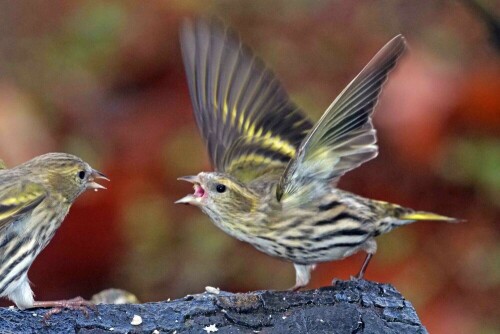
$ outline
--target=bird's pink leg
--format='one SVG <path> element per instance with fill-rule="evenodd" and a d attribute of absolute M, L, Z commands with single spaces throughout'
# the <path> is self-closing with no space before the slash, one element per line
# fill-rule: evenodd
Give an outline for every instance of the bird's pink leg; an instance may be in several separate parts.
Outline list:
<path fill-rule="evenodd" d="M 44 314 L 44 321 L 49 320 L 52 315 L 59 313 L 64 309 L 79 310 L 87 317 L 89 316 L 88 308 L 89 308 L 95 311 L 97 310 L 96 306 L 91 302 L 86 300 L 81 297 L 77 297 L 72 299 L 67 300 L 51 301 L 35 301 L 32 308 L 52 308 Z"/>
<path fill-rule="evenodd" d="M 370 263 L 371 259 L 373 256 L 373 254 L 372 253 L 368 253 L 361 268 L 359 272 L 355 277 L 357 279 L 363 279 L 364 275 L 369 263 Z"/>

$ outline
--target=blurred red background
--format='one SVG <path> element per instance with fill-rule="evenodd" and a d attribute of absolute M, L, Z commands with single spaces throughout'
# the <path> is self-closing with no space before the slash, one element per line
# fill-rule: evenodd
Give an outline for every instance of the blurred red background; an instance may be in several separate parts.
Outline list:
<path fill-rule="evenodd" d="M 107 191 L 87 193 L 77 201 L 58 234 L 34 264 L 29 274 L 38 300 L 69 298 L 79 294 L 85 297 L 109 287 L 124 288 L 136 294 L 143 301 L 155 301 L 203 291 L 209 285 L 236 292 L 257 289 L 284 289 L 294 285 L 293 265 L 265 255 L 225 235 L 194 207 L 174 206 L 173 201 L 191 191 L 189 185 L 176 181 L 176 177 L 210 169 L 204 146 L 195 126 L 179 50 L 178 27 L 183 16 L 217 16 L 232 26 L 280 78 L 294 100 L 316 120 L 334 98 L 380 48 L 397 33 L 404 33 L 411 48 L 389 81 L 375 115 L 380 151 L 379 157 L 345 176 L 339 186 L 361 195 L 468 220 L 458 225 L 428 222 L 411 225 L 379 238 L 379 250 L 367 272 L 367 279 L 394 284 L 414 305 L 430 333 L 492 333 L 500 331 L 500 227 L 500 54 L 491 41 L 486 25 L 465 2 L 373 1 L 147 1 L 33 1 L 0 1 L 0 156 L 10 167 L 49 151 L 62 151 L 79 155 L 112 179 Z M 312 288 L 330 284 L 333 277 L 347 279 L 359 269 L 365 254 L 359 254 L 345 260 L 320 265 L 313 274 Z M 485 0 L 479 3 L 499 14 L 498 2 Z"/>

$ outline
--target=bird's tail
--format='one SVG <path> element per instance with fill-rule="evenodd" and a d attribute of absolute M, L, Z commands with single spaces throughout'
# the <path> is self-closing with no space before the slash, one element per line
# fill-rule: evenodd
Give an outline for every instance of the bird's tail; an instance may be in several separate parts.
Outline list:
<path fill-rule="evenodd" d="M 384 214 L 385 218 L 379 221 L 378 232 L 377 234 L 381 234 L 386 233 L 396 227 L 409 224 L 418 221 L 441 221 L 451 223 L 457 223 L 465 221 L 463 220 L 424 211 L 417 211 L 394 204 L 385 202 L 377 201 L 379 205 L 384 208 Z"/>
<path fill-rule="evenodd" d="M 443 221 L 451 223 L 457 223 L 463 221 L 463 220 L 445 216 L 429 212 L 421 211 L 415 211 L 411 210 L 411 211 L 400 215 L 396 218 L 403 220 L 416 221 L 426 220 L 437 221 Z"/>

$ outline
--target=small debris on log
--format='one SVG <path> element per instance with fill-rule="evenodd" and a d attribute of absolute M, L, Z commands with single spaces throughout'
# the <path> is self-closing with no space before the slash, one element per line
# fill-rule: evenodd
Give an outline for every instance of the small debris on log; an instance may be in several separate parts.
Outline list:
<path fill-rule="evenodd" d="M 412 305 L 393 286 L 362 280 L 337 281 L 335 286 L 325 287 L 319 289 L 294 292 L 290 291 L 260 291 L 236 294 L 222 291 L 218 294 L 206 293 L 188 296 L 178 300 L 140 304 L 109 305 L 103 304 L 97 306 L 98 312 L 93 313 L 87 318 L 79 311 L 66 310 L 51 317 L 47 324 L 42 321 L 46 310 L 40 309 L 22 311 L 15 308 L 0 308 L 0 333 L 5 334 L 35 333 L 40 334 L 64 333 L 93 334 L 116 333 L 215 333 L 219 334 L 232 333 L 334 333 L 340 334 L 385 333 L 408 333 L 423 334 L 427 332 L 421 323 Z M 143 321 L 131 321 L 134 317 Z"/>

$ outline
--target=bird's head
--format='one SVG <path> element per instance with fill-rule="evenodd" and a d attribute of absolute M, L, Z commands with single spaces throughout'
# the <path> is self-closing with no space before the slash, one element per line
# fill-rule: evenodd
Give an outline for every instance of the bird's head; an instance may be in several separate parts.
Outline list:
<path fill-rule="evenodd" d="M 177 204 L 188 204 L 200 207 L 203 211 L 216 221 L 232 219 L 238 219 L 242 215 L 246 215 L 251 212 L 257 207 L 258 201 L 258 196 L 241 182 L 227 174 L 215 172 L 202 172 L 197 175 L 181 177 L 177 180 L 187 181 L 193 184 L 194 192 L 182 198 L 175 202 Z"/>
<path fill-rule="evenodd" d="M 93 189 L 96 191 L 99 189 L 107 189 L 95 181 L 98 179 L 110 180 L 104 174 L 94 169 L 87 163 L 76 156 L 64 153 L 49 153 L 37 157 L 20 166 L 24 170 L 43 182 L 49 189 L 62 196 L 67 200 L 72 202 L 82 193 L 88 189 Z"/>

